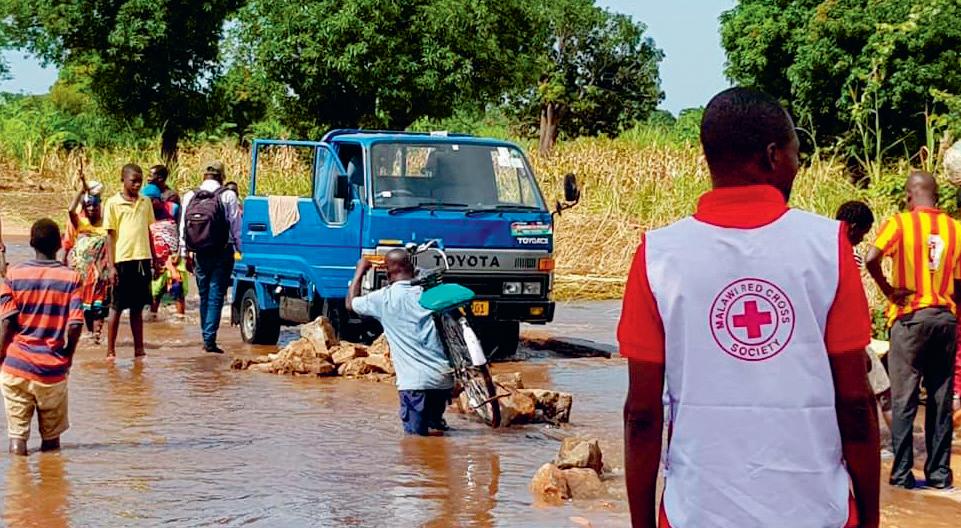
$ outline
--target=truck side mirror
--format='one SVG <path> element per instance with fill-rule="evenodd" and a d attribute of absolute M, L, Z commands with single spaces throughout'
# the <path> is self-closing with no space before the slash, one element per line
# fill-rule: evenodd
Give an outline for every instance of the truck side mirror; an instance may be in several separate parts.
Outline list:
<path fill-rule="evenodd" d="M 565 201 L 575 203 L 579 201 L 580 195 L 580 190 L 579 190 L 575 174 L 569 172 L 564 178 L 564 191 Z"/>
<path fill-rule="evenodd" d="M 576 180 L 576 176 L 572 173 L 568 173 L 564 178 L 563 184 L 564 188 L 564 195 L 565 203 L 557 202 L 555 210 L 551 215 L 560 215 L 565 210 L 572 208 L 579 202 L 580 196 L 580 190 Z"/>
<path fill-rule="evenodd" d="M 346 202 L 349 197 L 349 188 L 350 186 L 348 176 L 341 174 L 337 174 L 336 179 L 334 193 L 334 199 L 342 199 Z"/>

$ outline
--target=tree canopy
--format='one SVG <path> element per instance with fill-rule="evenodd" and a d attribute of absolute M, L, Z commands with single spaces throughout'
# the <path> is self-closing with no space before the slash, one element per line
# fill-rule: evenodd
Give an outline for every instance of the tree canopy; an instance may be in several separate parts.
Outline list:
<path fill-rule="evenodd" d="M 812 127 L 819 142 L 838 143 L 857 156 L 882 157 L 890 146 L 902 146 L 912 153 L 925 142 L 931 114 L 945 113 L 961 92 L 961 6 L 956 0 L 740 0 L 735 7 L 721 16 L 722 43 L 728 55 L 727 75 L 738 84 L 757 87 L 784 100 L 802 126 Z M 869 153 L 863 152 L 866 142 L 877 146 Z"/>
<path fill-rule="evenodd" d="M 162 131 L 164 156 L 174 154 L 178 139 L 185 131 L 203 126 L 209 113 L 211 82 L 219 67 L 219 44 L 227 16 L 239 6 L 242 0 L 118 0 L 105 2 L 100 0 L 0 0 L 0 22 L 6 45 L 29 50 L 44 61 L 61 67 L 82 66 L 89 72 L 91 91 L 102 108 L 122 119 L 141 119 L 146 126 Z"/>
<path fill-rule="evenodd" d="M 574 137 L 584 135 L 615 134 L 649 117 L 665 96 L 660 88 L 659 65 L 664 55 L 645 34 L 646 26 L 628 16 L 607 11 L 596 6 L 593 1 L 575 0 L 558 0 L 544 3 L 546 36 L 539 60 L 538 82 L 521 94 L 518 106 L 524 117 L 537 119 L 541 152 L 548 152 L 561 134 Z"/>
<path fill-rule="evenodd" d="M 497 100 L 507 89 L 522 83 L 532 74 L 532 48 L 537 45 L 537 19 L 531 3 L 521 0 L 412 0 L 401 2 L 390 0 L 251 0 L 238 16 L 239 49 L 250 50 L 232 63 L 233 73 L 274 85 L 263 87 L 279 104 L 284 117 L 301 130 L 329 126 L 354 126 L 404 128 L 422 116 L 448 117 L 459 106 Z"/>

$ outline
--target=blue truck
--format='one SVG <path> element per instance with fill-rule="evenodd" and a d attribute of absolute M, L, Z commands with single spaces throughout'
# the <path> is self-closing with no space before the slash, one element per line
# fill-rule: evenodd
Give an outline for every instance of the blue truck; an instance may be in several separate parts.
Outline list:
<path fill-rule="evenodd" d="M 511 355 L 517 350 L 520 322 L 544 324 L 553 320 L 553 216 L 576 203 L 580 195 L 573 174 L 564 178 L 565 203 L 549 208 L 522 150 L 510 142 L 458 134 L 333 130 L 320 141 L 254 140 L 249 193 L 243 203 L 242 240 L 233 275 L 232 323 L 239 325 L 245 343 L 276 344 L 282 325 L 302 324 L 324 314 L 344 339 L 369 341 L 381 331 L 377 324 L 346 311 L 345 298 L 355 265 L 362 255 L 376 262 L 392 249 L 437 238 L 444 243 L 449 269 L 444 279 L 473 289 L 477 297 L 469 307 L 471 323 L 488 354 Z M 277 169 L 277 160 L 293 151 L 308 167 L 297 176 Z M 373 269 L 364 279 L 364 292 L 382 287 L 386 280 L 382 270 Z M 424 270 L 444 266 L 439 253 L 419 255 L 416 265 Z M 279 196 L 271 188 L 301 188 L 297 196 Z M 285 231 L 275 232 L 282 221 Z"/>

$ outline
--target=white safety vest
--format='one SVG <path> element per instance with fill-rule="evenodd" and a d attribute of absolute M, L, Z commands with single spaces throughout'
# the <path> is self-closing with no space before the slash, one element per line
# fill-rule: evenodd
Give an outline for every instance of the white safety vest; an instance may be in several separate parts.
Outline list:
<path fill-rule="evenodd" d="M 648 278 L 664 326 L 666 381 L 673 431 L 666 458 L 664 506 L 672 528 L 760 527 L 767 528 L 839 528 L 848 520 L 849 477 L 843 464 L 832 377 L 824 337 L 827 318 L 839 283 L 839 222 L 791 209 L 773 223 L 755 229 L 723 228 L 690 218 L 647 234 L 645 247 Z"/>

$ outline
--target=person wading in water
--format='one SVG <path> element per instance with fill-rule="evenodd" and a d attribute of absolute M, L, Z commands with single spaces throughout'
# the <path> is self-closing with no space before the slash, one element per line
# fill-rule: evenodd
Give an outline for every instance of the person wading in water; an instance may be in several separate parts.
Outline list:
<path fill-rule="evenodd" d="M 720 93 L 706 106 L 700 137 L 715 189 L 701 197 L 695 215 L 645 235 L 638 250 L 627 283 L 618 335 L 621 354 L 629 360 L 629 388 L 624 411 L 626 479 L 633 527 L 665 527 L 877 527 L 880 460 L 876 404 L 868 386 L 864 350 L 872 334 L 868 306 L 853 253 L 840 222 L 786 207 L 798 168 L 799 143 L 790 117 L 774 98 L 753 90 L 734 88 Z M 663 432 L 665 383 L 670 415 L 664 494 L 658 514 L 655 495 Z"/>

